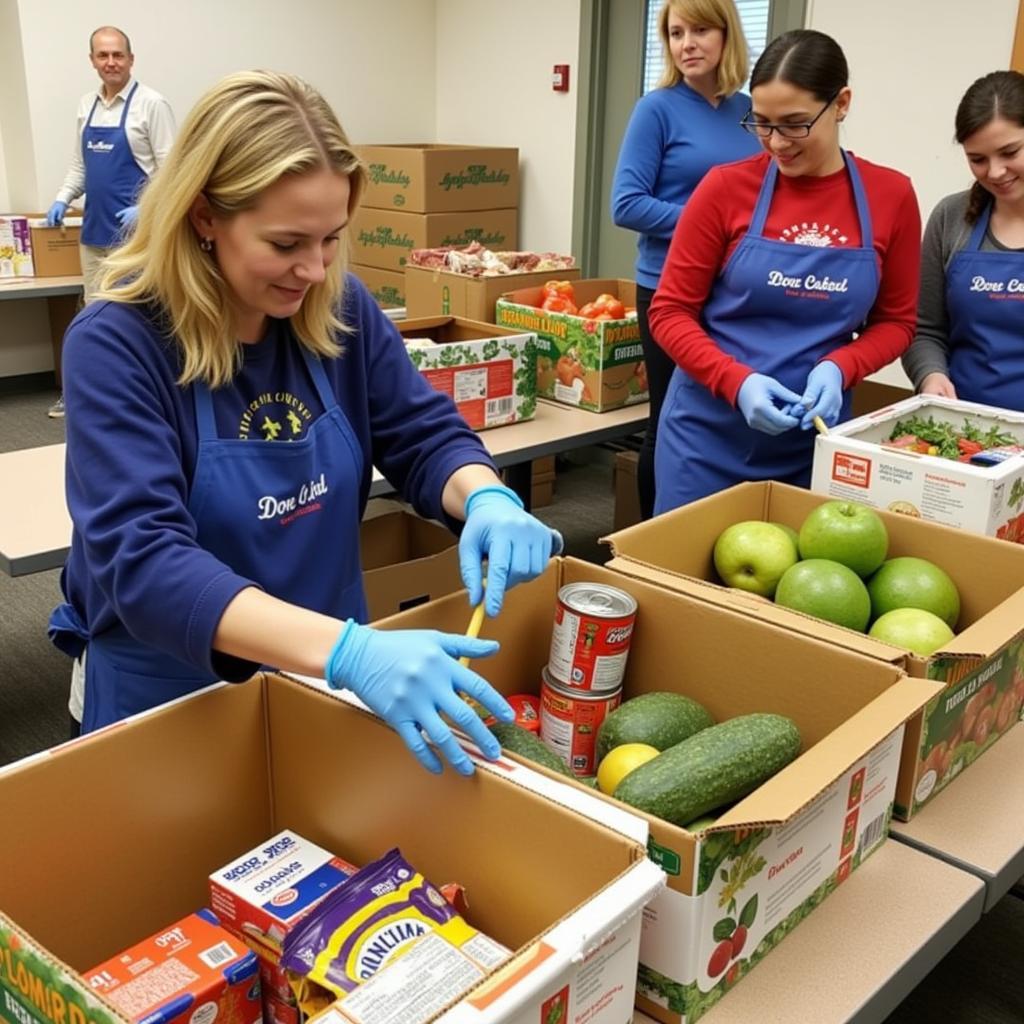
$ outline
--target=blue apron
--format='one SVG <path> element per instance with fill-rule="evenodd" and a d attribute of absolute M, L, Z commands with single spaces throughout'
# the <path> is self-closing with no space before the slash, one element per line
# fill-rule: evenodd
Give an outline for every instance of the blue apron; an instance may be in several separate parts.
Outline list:
<path fill-rule="evenodd" d="M 1011 251 L 981 251 L 980 247 L 987 231 L 993 206 L 990 202 L 978 219 L 966 247 L 953 257 L 946 274 L 946 301 L 949 320 L 949 374 L 959 399 L 1024 412 L 1024 253 Z M 984 286 L 999 285 L 998 292 Z"/>
<path fill-rule="evenodd" d="M 771 162 L 765 175 L 749 228 L 713 286 L 702 313 L 702 327 L 725 353 L 802 395 L 809 372 L 823 357 L 849 341 L 873 307 L 879 286 L 879 271 L 867 201 L 855 162 L 844 152 L 843 157 L 853 190 L 861 235 L 860 247 L 813 247 L 763 238 L 763 231 L 778 173 L 777 164 Z M 677 367 L 674 371 L 659 422 L 655 452 L 656 515 L 744 481 L 770 479 L 809 486 L 815 432 L 795 429 L 774 437 L 748 427 L 741 413 Z M 849 416 L 850 394 L 845 395 L 841 419 Z"/>
<path fill-rule="evenodd" d="M 90 122 L 100 100 L 97 96 L 83 129 L 81 145 L 85 174 L 86 201 L 81 237 L 82 244 L 102 248 L 110 248 L 118 242 L 122 229 L 116 215 L 119 211 L 135 204 L 147 177 L 134 159 L 125 129 L 127 113 L 138 87 L 137 83 L 132 88 L 125 100 L 118 125 L 106 127 L 91 126 Z"/>
<path fill-rule="evenodd" d="M 217 435 L 211 393 L 203 383 L 193 384 L 199 443 L 188 509 L 197 526 L 197 543 L 239 574 L 254 581 L 275 597 L 331 616 L 367 620 L 359 551 L 359 491 L 364 459 L 350 424 L 337 403 L 320 360 L 301 349 L 324 411 L 301 440 L 293 442 L 221 439 Z M 72 607 L 66 603 L 55 610 L 50 622 L 51 639 L 64 651 L 76 656 L 87 645 L 83 733 L 194 691 L 218 679 L 134 639 L 121 624 L 93 637 Z"/>

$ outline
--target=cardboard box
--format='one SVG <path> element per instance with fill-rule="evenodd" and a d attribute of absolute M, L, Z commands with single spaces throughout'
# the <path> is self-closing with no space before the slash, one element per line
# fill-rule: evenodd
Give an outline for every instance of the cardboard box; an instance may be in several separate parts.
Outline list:
<path fill-rule="evenodd" d="M 363 283 L 382 309 L 392 309 L 405 307 L 404 273 L 355 264 L 351 264 L 348 269 Z"/>
<path fill-rule="evenodd" d="M 360 539 L 364 588 L 371 622 L 463 588 L 459 567 L 457 538 L 443 525 L 421 518 L 397 502 L 377 499 L 370 503 L 360 527 Z"/>
<path fill-rule="evenodd" d="M 501 616 L 486 623 L 483 635 L 500 640 L 501 651 L 475 666 L 501 693 L 536 693 L 548 654 L 557 593 L 562 585 L 583 581 L 609 584 L 630 592 L 639 605 L 624 681 L 623 699 L 654 690 L 680 691 L 702 703 L 717 720 L 757 711 L 785 714 L 796 721 L 804 742 L 803 754 L 767 783 L 722 815 L 710 831 L 697 835 L 650 816 L 649 856 L 668 873 L 668 887 L 645 910 L 637 1005 L 662 1021 L 695 1021 L 885 840 L 897 778 L 903 724 L 941 690 L 941 683 L 907 678 L 899 667 L 793 633 L 734 611 L 572 558 L 558 558 L 544 575 L 507 593 Z M 385 621 L 381 628 L 465 629 L 465 603 L 455 594 Z M 726 970 L 711 978 L 706 969 L 728 919 L 747 928 L 746 942 Z M 570 803 L 587 789 L 546 771 L 548 797 Z M 625 806 L 607 797 L 597 797 L 612 808 Z"/>
<path fill-rule="evenodd" d="M 845 628 L 778 606 L 766 599 L 724 587 L 715 574 L 711 555 L 716 538 L 727 526 L 740 521 L 762 519 L 799 528 L 807 514 L 828 498 L 799 488 L 772 482 L 742 484 L 603 539 L 614 551 L 608 568 L 708 600 L 825 642 L 903 666 L 911 676 L 943 682 L 943 692 L 930 702 L 924 715 L 908 726 L 896 799 L 896 816 L 907 820 L 1009 729 L 1018 716 L 1010 714 L 1014 691 L 1024 701 L 1024 549 L 987 538 L 881 510 L 889 535 L 889 558 L 906 555 L 924 558 L 942 567 L 958 586 L 962 604 L 957 636 L 943 649 L 925 658 Z M 981 733 L 982 706 L 993 706 L 989 725 Z"/>
<path fill-rule="evenodd" d="M 534 509 L 550 505 L 553 500 L 556 475 L 556 460 L 554 455 L 532 460 L 531 467 L 531 508 Z"/>
<path fill-rule="evenodd" d="M 0 279 L 34 275 L 34 270 L 31 234 L 27 218 L 19 215 L 6 215 L 0 218 Z"/>
<path fill-rule="evenodd" d="M 397 144 L 357 146 L 357 152 L 368 168 L 368 182 L 362 200 L 365 205 L 378 208 L 391 208 L 418 213 L 509 208 L 518 207 L 518 152 L 516 148 L 478 147 L 442 144 Z"/>
<path fill-rule="evenodd" d="M 664 880 L 644 856 L 644 822 L 626 814 L 633 837 L 552 803 L 505 778 L 500 767 L 481 768 L 470 780 L 449 771 L 438 777 L 421 770 L 392 729 L 333 695 L 280 676 L 259 675 L 245 685 L 219 685 L 0 770 L 0 801 L 6 821 L 17 822 L 18 840 L 0 849 L 0 1017 L 15 1024 L 55 1024 L 54 1006 L 65 1009 L 64 1024 L 117 1024 L 121 1019 L 79 972 L 188 912 L 206 898 L 208 873 L 286 827 L 355 864 L 367 864 L 395 845 L 428 878 L 460 881 L 470 896 L 470 923 L 517 953 L 511 965 L 454 1002 L 445 1019 L 456 1024 L 539 1020 L 539 1007 L 556 993 L 566 991 L 570 1020 L 585 1018 L 597 1024 L 616 1024 L 628 1018 L 637 961 L 641 910 Z M 436 1019 L 444 1007 L 435 1004 L 401 1017 L 410 1024 Z M 69 870 L 69 842 L 74 842 L 74 870 Z"/>
<path fill-rule="evenodd" d="M 85 972 L 92 988 L 129 1020 L 151 1024 L 195 1024 L 220 1018 L 233 1024 L 262 1024 L 258 958 L 243 941 L 222 928 L 211 911 L 204 909 L 163 927 L 159 931 Z"/>
<path fill-rule="evenodd" d="M 847 421 L 816 437 L 811 489 L 831 496 L 858 501 L 876 508 L 892 510 L 962 529 L 1024 544 L 1024 452 L 992 467 L 975 466 L 951 459 L 880 446 L 879 442 L 889 438 L 897 422 L 912 415 L 961 428 L 966 418 L 983 431 L 993 427 L 1015 436 L 1024 446 L 1024 413 L 932 396 L 915 396 L 854 420 Z"/>
<path fill-rule="evenodd" d="M 356 213 L 350 231 L 353 263 L 395 272 L 405 267 L 409 253 L 414 249 L 443 246 L 465 246 L 475 241 L 490 249 L 515 250 L 518 242 L 518 213 L 516 209 L 476 210 L 425 214 L 379 209 L 363 206 Z"/>
<path fill-rule="evenodd" d="M 641 513 L 638 489 L 637 474 L 639 453 L 634 451 L 618 451 L 615 456 L 613 471 L 614 503 L 613 525 L 616 532 L 641 521 Z"/>
<path fill-rule="evenodd" d="M 396 327 L 405 339 L 427 339 L 434 344 L 409 348 L 409 357 L 434 388 L 450 396 L 469 425 L 477 430 L 533 419 L 536 409 L 536 337 L 530 333 L 456 317 L 431 317 L 397 321 Z"/>
<path fill-rule="evenodd" d="M 531 287 L 504 293 L 496 302 L 495 320 L 498 324 L 535 331 L 538 338 L 538 392 L 540 396 L 597 412 L 601 412 L 648 400 L 648 387 L 638 322 L 635 315 L 621 320 L 595 321 L 572 315 L 544 311 L 538 308 L 543 298 L 541 287 Z M 577 304 L 580 308 L 604 293 L 615 295 L 628 307 L 636 304 L 635 282 L 619 279 L 586 279 L 573 282 Z"/>
<path fill-rule="evenodd" d="M 82 222 L 81 216 L 66 216 L 61 226 L 48 228 L 44 214 L 32 214 L 29 219 L 36 277 L 77 276 L 82 274 L 80 256 L 80 238 Z"/>
<path fill-rule="evenodd" d="M 512 289 L 539 288 L 547 281 L 553 279 L 577 281 L 581 275 L 579 268 L 571 268 L 482 277 L 472 277 L 451 272 L 407 265 L 404 270 L 406 305 L 410 316 L 454 315 L 485 322 L 495 322 L 495 310 L 498 297 Z"/>

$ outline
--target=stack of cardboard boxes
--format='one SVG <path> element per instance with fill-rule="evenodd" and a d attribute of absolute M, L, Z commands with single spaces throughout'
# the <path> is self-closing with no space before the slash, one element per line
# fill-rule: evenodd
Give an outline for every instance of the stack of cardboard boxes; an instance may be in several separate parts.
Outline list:
<path fill-rule="evenodd" d="M 411 250 L 446 245 L 465 246 L 475 241 L 492 250 L 511 250 L 518 246 L 518 150 L 514 148 L 485 148 L 443 144 L 367 145 L 357 150 L 368 169 L 368 184 L 350 231 L 352 269 L 384 308 L 406 306 L 404 269 Z"/>

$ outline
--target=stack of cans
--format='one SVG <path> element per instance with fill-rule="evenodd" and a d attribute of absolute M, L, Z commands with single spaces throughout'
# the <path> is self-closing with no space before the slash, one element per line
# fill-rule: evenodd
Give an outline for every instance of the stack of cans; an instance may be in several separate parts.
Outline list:
<path fill-rule="evenodd" d="M 573 583 L 559 589 L 548 666 L 542 671 L 540 725 L 540 738 L 551 750 L 565 760 L 573 773 L 579 776 L 592 776 L 597 770 L 595 751 L 597 731 L 608 714 L 620 704 L 624 673 L 636 616 L 637 603 L 630 594 L 606 585 L 594 583 Z"/>

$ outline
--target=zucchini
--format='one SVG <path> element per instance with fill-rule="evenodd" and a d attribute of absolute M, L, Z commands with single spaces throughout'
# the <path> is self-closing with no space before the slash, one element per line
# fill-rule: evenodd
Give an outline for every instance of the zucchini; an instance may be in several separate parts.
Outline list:
<path fill-rule="evenodd" d="M 748 795 L 797 756 L 801 742 L 798 728 L 791 719 L 777 714 L 755 713 L 733 718 L 703 730 L 670 748 L 628 774 L 614 791 L 613 797 L 654 816 L 683 827 L 711 810 Z"/>
<path fill-rule="evenodd" d="M 714 724 L 714 719 L 702 705 L 683 695 L 670 692 L 651 692 L 627 700 L 607 716 L 599 728 L 597 737 L 596 756 L 598 765 L 612 748 L 628 743 L 642 743 L 664 751 L 692 735 Z"/>
<path fill-rule="evenodd" d="M 533 733 L 514 723 L 496 723 L 489 726 L 490 731 L 504 749 L 568 777 L 575 778 L 563 759 L 552 751 Z"/>

